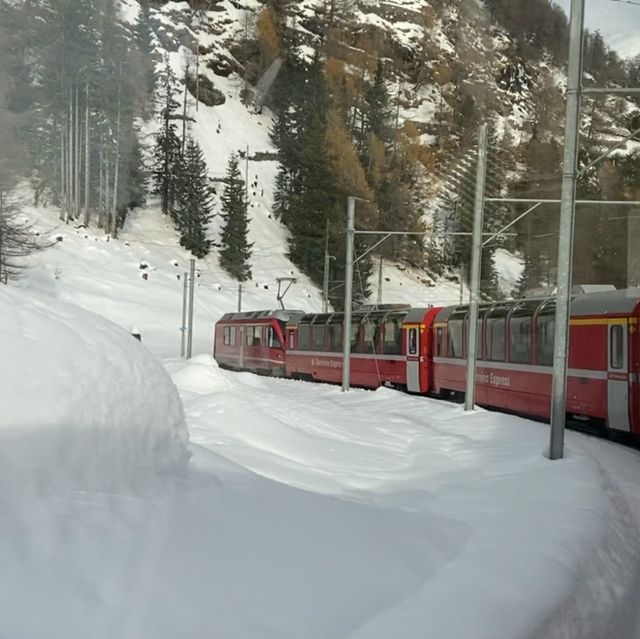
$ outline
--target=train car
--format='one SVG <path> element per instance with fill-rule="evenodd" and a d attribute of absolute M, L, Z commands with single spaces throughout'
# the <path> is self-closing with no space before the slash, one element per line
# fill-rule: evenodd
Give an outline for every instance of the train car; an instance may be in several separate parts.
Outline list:
<path fill-rule="evenodd" d="M 640 288 L 579 295 L 572 299 L 570 322 L 567 398 L 567 412 L 574 418 L 593 422 L 615 430 L 636 434 L 640 433 L 640 339 L 638 335 L 638 320 L 640 316 Z M 478 357 L 476 375 L 476 400 L 478 404 L 538 418 L 549 419 L 551 406 L 552 367 L 555 321 L 555 298 L 493 303 L 481 306 L 478 323 Z M 466 337 L 468 306 L 441 308 L 433 324 L 433 374 L 432 391 L 445 396 L 462 396 L 465 388 L 466 360 Z"/>
<path fill-rule="evenodd" d="M 285 375 L 285 329 L 287 322 L 294 322 L 304 315 L 303 311 L 268 310 L 262 311 L 227 313 L 215 324 L 214 345 L 213 352 L 214 358 L 221 367 L 236 370 L 241 370 L 279 377 Z"/>
<path fill-rule="evenodd" d="M 430 372 L 429 368 L 431 343 L 427 336 L 429 328 L 438 309 L 414 309 L 404 306 L 394 306 L 353 313 L 350 331 L 351 350 L 350 365 L 350 380 L 352 385 L 367 388 L 375 388 L 384 385 L 406 389 L 412 392 L 427 392 L 430 382 Z M 333 383 L 340 383 L 342 376 L 344 313 L 327 313 L 323 314 L 309 314 L 287 324 L 286 377 Z"/>

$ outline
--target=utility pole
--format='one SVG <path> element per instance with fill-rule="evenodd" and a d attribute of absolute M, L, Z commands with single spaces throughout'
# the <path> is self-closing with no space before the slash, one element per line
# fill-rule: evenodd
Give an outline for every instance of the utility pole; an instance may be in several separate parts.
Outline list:
<path fill-rule="evenodd" d="M 238 286 L 237 308 L 237 312 L 240 313 L 242 308 L 242 283 L 239 283 Z"/>
<path fill-rule="evenodd" d="M 383 271 L 383 258 L 381 255 L 379 258 L 378 279 L 377 302 L 379 308 L 382 303 L 382 293 Z"/>
<path fill-rule="evenodd" d="M 570 295 L 572 276 L 573 254 L 573 237 L 575 221 L 575 202 L 577 173 L 576 168 L 579 134 L 579 119 L 581 95 L 582 63 L 582 45 L 584 25 L 584 0 L 571 0 L 570 23 L 570 32 L 564 150 L 558 246 L 557 285 L 551 408 L 550 460 L 563 458 L 566 411 L 567 370 L 570 307 L 571 303 Z"/>
<path fill-rule="evenodd" d="M 350 365 L 352 302 L 353 266 L 353 257 L 355 230 L 355 197 L 349 195 L 348 199 L 347 222 L 345 269 L 344 317 L 343 330 L 343 355 L 342 378 L 342 391 L 345 392 L 349 390 L 350 382 Z"/>
<path fill-rule="evenodd" d="M 188 329 L 187 350 L 186 355 L 187 359 L 191 359 L 192 353 L 193 327 L 194 303 L 195 271 L 195 259 L 190 259 L 189 295 L 189 312 Z"/>
<path fill-rule="evenodd" d="M 182 312 L 181 335 L 181 357 L 184 358 L 186 351 L 186 337 L 187 327 L 186 323 L 187 313 L 188 285 L 188 273 L 184 271 L 183 276 L 183 293 Z"/>
<path fill-rule="evenodd" d="M 324 260 L 323 283 L 322 306 L 322 312 L 327 314 L 329 306 L 329 290 L 330 268 L 330 261 L 336 258 L 329 254 L 329 220 L 327 220 L 326 227 Z"/>
<path fill-rule="evenodd" d="M 468 315 L 467 346 L 467 370 L 465 400 L 465 411 L 473 411 L 475 403 L 475 376 L 477 352 L 477 331 L 478 309 L 480 287 L 482 242 L 487 152 L 487 125 L 483 124 L 479 126 L 478 143 L 478 155 L 474 215 L 470 286 L 470 303 Z"/>

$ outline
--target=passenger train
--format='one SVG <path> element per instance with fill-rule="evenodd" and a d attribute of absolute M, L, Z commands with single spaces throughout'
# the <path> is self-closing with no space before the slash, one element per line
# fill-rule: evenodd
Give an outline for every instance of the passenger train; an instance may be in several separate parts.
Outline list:
<path fill-rule="evenodd" d="M 354 313 L 349 331 L 351 346 L 351 384 L 370 389 L 384 385 L 434 397 L 461 399 L 464 395 L 466 367 L 468 306 L 420 308 L 394 306 Z M 637 437 L 640 433 L 640 337 L 637 330 L 640 313 L 640 288 L 575 295 L 571 303 L 567 396 L 567 412 L 570 417 Z M 479 405 L 548 421 L 550 416 L 555 308 L 555 298 L 543 298 L 481 304 L 478 323 L 478 356 L 476 374 L 476 400 Z M 342 377 L 344 315 L 340 313 L 309 314 L 299 311 L 276 310 L 225 314 L 215 325 L 214 357 L 221 367 L 309 381 L 339 383 Z"/>

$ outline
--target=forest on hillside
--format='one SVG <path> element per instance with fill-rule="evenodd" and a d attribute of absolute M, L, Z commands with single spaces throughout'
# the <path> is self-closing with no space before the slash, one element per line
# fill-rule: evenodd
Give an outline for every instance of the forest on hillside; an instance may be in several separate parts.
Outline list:
<path fill-rule="evenodd" d="M 488 122 L 491 128 L 487 196 L 558 198 L 560 190 L 564 109 L 564 97 L 554 74 L 565 67 L 568 49 L 568 19 L 560 8 L 543 0 L 486 0 L 483 4 L 434 0 L 423 7 L 419 20 L 423 35 L 419 45 L 408 47 L 383 29 L 360 24 L 352 17 L 360 3 L 347 1 L 326 1 L 313 18 L 300 19 L 305 31 L 316 37 L 304 37 L 292 19 L 295 3 L 282 0 L 267 2 L 257 21 L 257 37 L 249 43 L 255 50 L 252 78 L 258 78 L 278 55 L 286 60 L 270 104 L 277 116 L 274 139 L 281 158 L 276 212 L 292 232 L 290 253 L 319 283 L 322 271 L 324 221 L 328 221 L 331 252 L 341 255 L 344 197 L 351 193 L 374 204 L 358 208 L 361 228 L 426 232 L 424 240 L 408 235 L 385 243 L 380 250 L 384 257 L 427 268 L 434 276 L 468 266 L 470 238 L 447 234 L 471 231 L 475 174 L 475 141 L 479 122 Z M 590 206 L 581 212 L 576 232 L 575 282 L 604 282 L 626 286 L 628 235 L 624 208 Z M 559 207 L 546 205 L 515 228 L 516 236 L 500 238 L 483 252 L 483 291 L 487 296 L 499 297 L 492 253 L 500 246 L 522 253 L 525 263 L 520 291 L 554 284 Z M 586 167 L 603 149 L 629 131 L 639 119 L 638 107 L 624 101 L 584 100 L 580 167 Z M 618 155 L 581 175 L 577 197 L 585 199 L 637 199 L 639 154 Z M 621 61 L 597 32 L 585 34 L 585 81 L 601 86 L 638 86 L 639 64 Z M 428 124 L 399 118 L 416 92 L 434 88 L 438 96 L 437 110 Z M 485 230 L 492 232 L 523 211 L 496 203 L 485 206 Z M 398 7 L 379 13 L 388 20 L 407 20 Z M 514 125 L 506 115 L 517 108 L 526 115 Z M 449 52 L 438 45 L 443 35 L 455 46 Z M 428 208 L 432 219 L 425 223 Z"/>
<path fill-rule="evenodd" d="M 358 196 L 358 224 L 361 229 L 406 231 L 382 244 L 374 255 L 424 269 L 434 278 L 464 268 L 470 259 L 467 235 L 472 223 L 476 132 L 480 121 L 491 126 L 487 195 L 558 198 L 561 172 L 564 102 L 559 73 L 567 63 L 568 25 L 564 12 L 545 0 L 506 0 L 460 1 L 432 0 L 418 11 L 395 4 L 345 0 L 265 0 L 257 11 L 245 11 L 244 29 L 229 32 L 227 57 L 250 90 L 276 65 L 280 73 L 263 103 L 273 114 L 271 137 L 279 156 L 273 213 L 289 230 L 287 251 L 293 262 L 318 284 L 322 284 L 325 251 L 336 257 L 333 279 L 343 280 L 345 198 Z M 18 180 L 29 179 L 36 202 L 59 204 L 63 218 L 97 226 L 116 236 L 130 208 L 141 205 L 152 191 L 181 234 L 182 244 L 200 258 L 210 252 L 213 240 L 205 234 L 212 210 L 207 169 L 182 105 L 202 74 L 176 78 L 165 62 L 152 17 L 165 2 L 142 0 L 135 24 L 122 20 L 118 0 L 0 0 L 0 211 Z M 574 281 L 627 285 L 628 209 L 592 205 L 578 216 Z M 516 235 L 498 238 L 483 254 L 483 292 L 490 297 L 499 296 L 492 254 L 500 246 L 522 254 L 526 263 L 520 290 L 554 284 L 556 255 L 557 207 L 547 204 L 515 228 Z M 222 204 L 225 227 L 218 241 L 220 265 L 241 281 L 250 277 L 250 247 L 237 157 L 229 157 Z M 630 100 L 584 99 L 579 166 L 586 168 L 605 146 L 638 126 L 640 111 Z M 640 157 L 637 152 L 621 154 L 581 173 L 578 196 L 585 199 L 638 199 Z M 596 32 L 585 37 L 585 81 L 601 86 L 639 86 L 640 64 L 620 60 Z M 485 231 L 493 231 L 522 211 L 502 205 L 488 204 Z M 361 301 L 367 298 L 371 259 L 359 261 L 354 294 Z M 190 0 L 186 14 L 223 12 L 225 3 L 215 0 Z M 183 44 L 219 73 L 222 65 L 194 40 Z M 431 117 L 413 119 L 409 116 L 426 94 L 432 103 Z M 140 126 L 153 118 L 160 124 L 154 140 L 141 140 Z M 365 9 L 391 27 L 357 19 Z M 408 25 L 420 36 L 407 39 L 393 25 Z M 338 307 L 343 294 L 338 289 L 331 302 Z M 372 242 L 358 239 L 359 251 Z"/>

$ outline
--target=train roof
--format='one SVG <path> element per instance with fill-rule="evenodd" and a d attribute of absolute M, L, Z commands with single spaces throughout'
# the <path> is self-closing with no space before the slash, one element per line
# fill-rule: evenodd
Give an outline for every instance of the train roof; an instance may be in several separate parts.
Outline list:
<path fill-rule="evenodd" d="M 281 320 L 286 322 L 299 320 L 305 313 L 304 311 L 296 310 L 290 310 L 277 309 L 273 310 L 265 310 L 242 312 L 233 312 L 224 314 L 220 321 L 245 321 L 261 319 L 274 319 Z"/>
<path fill-rule="evenodd" d="M 428 308 L 412 308 L 407 314 L 404 321 L 408 323 L 419 323 L 423 321 L 427 312 L 431 309 Z"/>
<path fill-rule="evenodd" d="M 381 306 L 372 305 L 368 305 L 352 312 L 352 321 L 365 321 L 368 319 L 376 318 L 383 319 L 391 315 L 398 315 L 407 316 L 421 310 L 423 311 L 418 315 L 421 321 L 424 317 L 424 313 L 429 309 L 412 309 L 408 304 L 386 304 Z M 308 313 L 297 320 L 300 324 L 320 324 L 330 322 L 342 322 L 344 317 L 344 312 L 340 311 L 339 312 L 317 313 Z"/>
<path fill-rule="evenodd" d="M 618 290 L 588 293 L 576 296 L 572 299 L 571 314 L 574 316 L 597 315 L 618 315 L 631 314 L 640 303 L 640 288 L 631 288 Z"/>
<path fill-rule="evenodd" d="M 572 296 L 571 311 L 571 316 L 614 315 L 630 315 L 640 306 L 640 288 L 629 288 L 631 289 L 610 290 L 588 293 L 583 293 Z M 503 302 L 498 301 L 490 303 L 484 302 L 480 304 L 480 317 L 484 311 L 496 306 L 508 306 L 515 307 L 523 304 L 527 304 L 535 308 L 555 302 L 555 297 L 542 297 L 540 298 L 525 298 Z M 469 306 L 466 305 L 444 307 L 436 316 L 436 321 L 447 321 L 454 312 L 460 317 L 460 312 L 465 314 Z"/>

